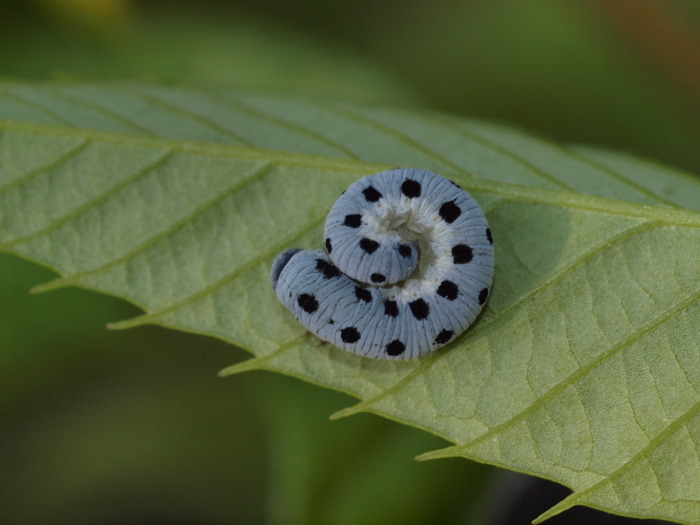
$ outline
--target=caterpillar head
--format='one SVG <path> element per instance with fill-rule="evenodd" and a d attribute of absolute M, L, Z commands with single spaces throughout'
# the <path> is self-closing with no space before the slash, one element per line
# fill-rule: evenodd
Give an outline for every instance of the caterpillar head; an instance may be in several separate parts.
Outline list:
<path fill-rule="evenodd" d="M 271 282 L 273 289 L 276 289 L 277 283 L 280 276 L 284 268 L 295 254 L 301 251 L 301 249 L 290 249 L 281 253 L 275 260 L 272 266 L 270 276 Z"/>

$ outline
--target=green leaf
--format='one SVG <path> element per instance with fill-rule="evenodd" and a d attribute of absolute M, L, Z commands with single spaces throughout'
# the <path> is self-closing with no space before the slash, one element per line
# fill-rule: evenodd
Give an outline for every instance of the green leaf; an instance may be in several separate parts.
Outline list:
<path fill-rule="evenodd" d="M 55 269 L 61 276 L 38 290 L 74 285 L 122 297 L 143 308 L 145 315 L 112 325 L 117 329 L 151 323 L 217 337 L 248 349 L 255 357 L 222 373 L 266 368 L 355 395 L 361 402 L 336 416 L 366 411 L 422 428 L 455 444 L 423 457 L 461 456 L 553 479 L 573 488 L 574 493 L 545 516 L 580 503 L 622 514 L 655 517 L 690 523 L 700 521 L 700 348 L 697 337 L 700 324 L 700 212 L 700 182 L 692 177 L 636 159 L 591 149 L 565 147 L 504 127 L 418 111 L 367 106 L 332 100 L 238 90 L 206 90 L 126 84 L 90 85 L 0 84 L 0 248 Z M 276 300 L 267 279 L 271 262 L 283 248 L 320 248 L 324 217 L 340 191 L 361 176 L 394 166 L 426 167 L 454 179 L 471 192 L 485 210 L 495 238 L 497 265 L 492 297 L 477 323 L 448 347 L 425 358 L 407 362 L 370 361 L 323 344 L 302 329 Z"/>

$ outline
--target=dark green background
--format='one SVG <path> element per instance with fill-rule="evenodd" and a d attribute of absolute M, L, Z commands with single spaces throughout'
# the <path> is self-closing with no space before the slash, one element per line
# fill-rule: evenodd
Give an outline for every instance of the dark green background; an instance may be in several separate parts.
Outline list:
<path fill-rule="evenodd" d="M 435 437 L 366 414 L 330 423 L 326 417 L 354 400 L 288 378 L 260 373 L 217 379 L 217 370 L 245 358 L 245 352 L 221 342 L 151 327 L 122 332 L 107 332 L 104 324 L 139 313 L 123 302 L 77 289 L 32 296 L 26 290 L 53 277 L 53 273 L 5 254 L 0 259 L 0 518 L 3 523 L 461 523 L 485 523 L 487 511 L 504 498 L 500 471 L 464 461 L 414 462 L 412 456 L 445 444 Z M 111 0 L 0 1 L 0 76 L 9 79 L 125 79 L 212 85 L 244 85 L 334 93 L 355 99 L 424 107 L 511 124 L 554 139 L 620 149 L 700 173 L 700 8 L 697 2 L 642 0 L 447 0 L 434 5 L 412 0 L 303 1 L 269 0 L 176 2 Z"/>

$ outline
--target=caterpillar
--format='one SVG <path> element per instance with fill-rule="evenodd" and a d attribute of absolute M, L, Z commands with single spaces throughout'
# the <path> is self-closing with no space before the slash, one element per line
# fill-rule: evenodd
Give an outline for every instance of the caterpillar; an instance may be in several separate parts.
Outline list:
<path fill-rule="evenodd" d="M 272 285 L 278 299 L 307 330 L 337 347 L 366 357 L 382 359 L 410 359 L 434 350 L 453 340 L 473 322 L 489 297 L 494 271 L 494 252 L 492 235 L 481 209 L 468 193 L 451 181 L 430 171 L 403 168 L 385 171 L 364 177 L 349 186 L 333 205 L 326 219 L 324 233 L 326 251 L 291 249 L 282 252 L 273 263 L 270 274 Z"/>

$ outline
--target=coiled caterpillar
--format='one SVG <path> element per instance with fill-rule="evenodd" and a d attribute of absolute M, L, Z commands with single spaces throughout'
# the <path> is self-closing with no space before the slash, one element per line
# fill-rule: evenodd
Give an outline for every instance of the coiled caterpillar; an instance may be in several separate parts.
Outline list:
<path fill-rule="evenodd" d="M 294 249 L 279 254 L 272 267 L 270 280 L 278 298 L 302 325 L 322 339 L 344 350 L 371 358 L 390 359 L 407 359 L 419 356 L 443 346 L 465 330 L 476 318 L 489 296 L 494 270 L 494 252 L 492 235 L 482 211 L 469 194 L 447 179 L 429 171 L 414 169 L 394 169 L 367 176 L 352 184 L 332 206 L 325 224 L 325 240 L 326 252 Z"/>

